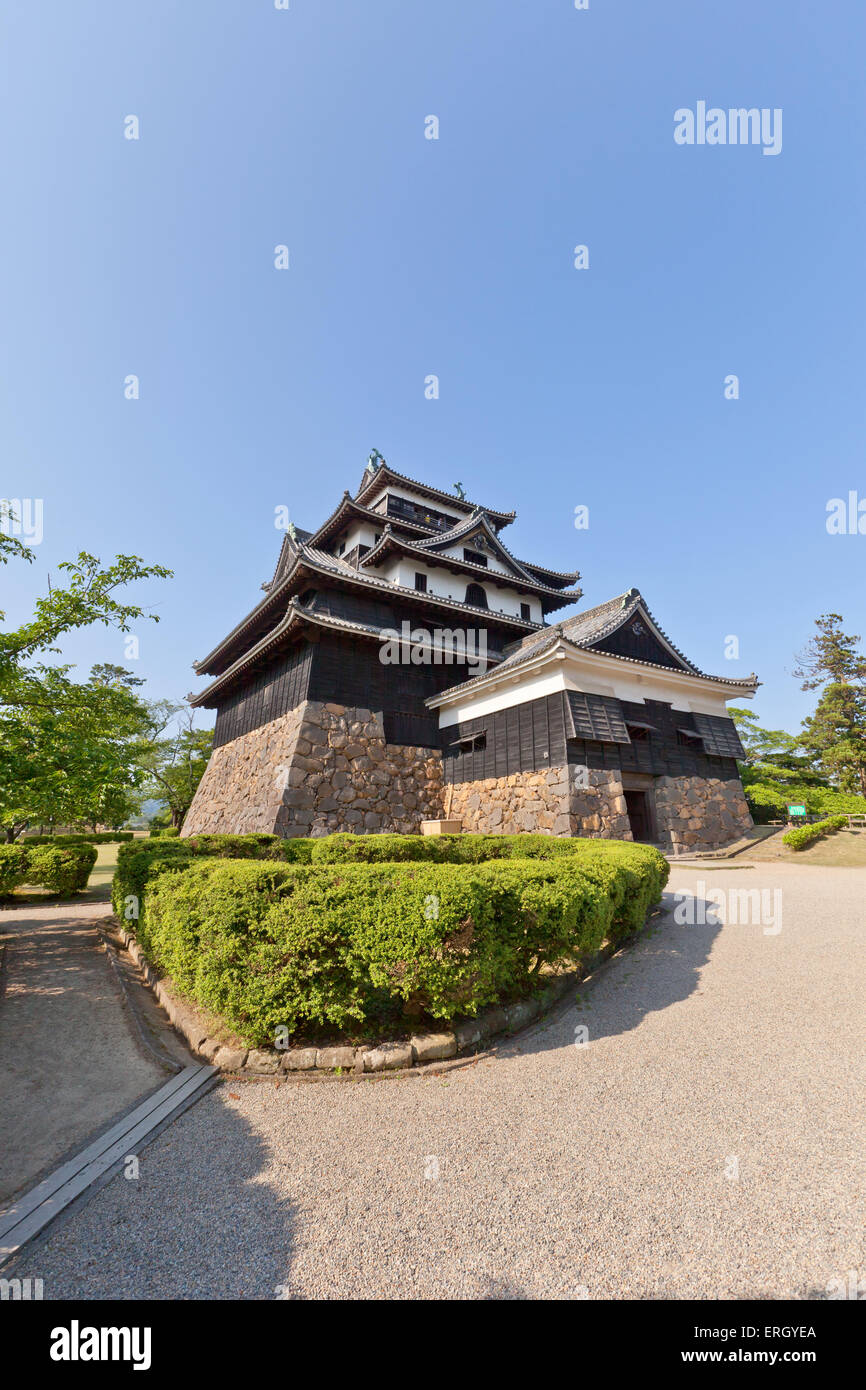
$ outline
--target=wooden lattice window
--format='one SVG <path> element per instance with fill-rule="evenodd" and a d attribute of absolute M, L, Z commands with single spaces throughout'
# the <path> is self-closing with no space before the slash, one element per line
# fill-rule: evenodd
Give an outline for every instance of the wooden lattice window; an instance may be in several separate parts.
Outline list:
<path fill-rule="evenodd" d="M 465 603 L 472 606 L 486 609 L 488 607 L 486 591 L 481 585 L 474 583 L 467 584 Z"/>

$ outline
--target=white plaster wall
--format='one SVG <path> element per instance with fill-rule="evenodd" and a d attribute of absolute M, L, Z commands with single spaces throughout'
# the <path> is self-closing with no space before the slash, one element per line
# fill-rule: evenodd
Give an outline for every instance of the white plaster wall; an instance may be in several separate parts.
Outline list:
<path fill-rule="evenodd" d="M 397 582 L 410 589 L 414 588 L 416 571 L 427 574 L 428 592 L 464 603 L 467 583 L 479 582 L 487 594 L 489 608 L 492 612 L 501 611 L 520 618 L 520 604 L 528 601 L 530 608 L 530 620 L 539 624 L 542 620 L 541 602 L 531 596 L 522 595 L 517 591 L 508 587 L 496 587 L 484 578 L 482 574 L 463 577 L 455 574 L 444 568 L 414 560 L 414 558 L 402 557 L 397 566 Z M 390 571 L 388 577 L 393 577 Z"/>
<path fill-rule="evenodd" d="M 572 690 L 611 696 L 633 703 L 643 703 L 648 700 L 664 701 L 677 710 L 727 717 L 727 700 L 739 701 L 750 696 L 741 692 L 724 693 L 684 672 L 682 679 L 668 679 L 655 673 L 611 671 L 609 678 L 582 665 L 580 658 L 567 657 L 563 659 L 552 656 L 547 663 L 515 677 L 505 677 L 483 690 L 457 698 L 455 703 L 441 706 L 439 710 L 439 727 L 445 727 L 533 700 L 560 690 Z"/>
<path fill-rule="evenodd" d="M 358 523 L 350 526 L 343 535 L 337 537 L 335 543 L 335 551 L 339 550 L 340 544 L 344 544 L 344 555 L 352 550 L 356 545 L 364 544 L 373 547 L 375 533 L 372 524 Z"/>
<path fill-rule="evenodd" d="M 499 710 L 540 698 L 565 689 L 561 671 L 523 681 L 516 685 L 509 684 L 505 687 L 457 704 L 442 707 L 439 712 L 439 726 L 443 728 L 489 714 Z"/>

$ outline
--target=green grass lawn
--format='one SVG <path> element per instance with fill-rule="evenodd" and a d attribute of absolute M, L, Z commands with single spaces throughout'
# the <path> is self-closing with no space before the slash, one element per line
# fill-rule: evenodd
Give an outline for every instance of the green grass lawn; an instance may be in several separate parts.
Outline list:
<path fill-rule="evenodd" d="M 111 884 L 117 864 L 117 857 L 120 846 L 117 842 L 97 845 L 97 859 L 89 878 L 87 893 L 88 897 L 97 895 L 109 898 Z"/>
<path fill-rule="evenodd" d="M 738 858 L 751 863 L 777 862 L 793 863 L 823 867 L 866 867 L 866 831 L 841 830 L 818 841 L 804 850 L 795 851 L 784 845 L 781 832 L 744 851 Z"/>

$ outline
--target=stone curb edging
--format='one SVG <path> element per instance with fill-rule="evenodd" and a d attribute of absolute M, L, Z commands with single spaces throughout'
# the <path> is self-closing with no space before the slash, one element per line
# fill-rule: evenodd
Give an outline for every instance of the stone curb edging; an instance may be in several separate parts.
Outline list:
<path fill-rule="evenodd" d="M 538 994 L 508 1005 L 494 1005 L 481 1010 L 475 1018 L 466 1019 L 450 1031 L 413 1035 L 408 1042 L 384 1041 L 374 1045 L 291 1048 L 284 1050 L 260 1048 L 233 1048 L 208 1035 L 193 1011 L 175 998 L 146 959 L 137 942 L 124 925 L 117 924 L 125 946 L 172 1023 L 195 1053 L 226 1074 L 255 1076 L 318 1072 L 332 1075 L 337 1071 L 361 1075 L 408 1069 L 482 1050 L 495 1037 L 516 1033 L 553 1008 L 576 985 L 581 983 L 629 942 L 607 944 L 576 969 L 557 977 Z M 660 904 L 648 913 L 648 922 L 660 911 Z"/>
<path fill-rule="evenodd" d="M 121 995 L 124 1004 L 130 1016 L 136 1038 L 151 1060 L 164 1069 L 174 1073 L 180 1073 L 183 1069 L 183 1065 L 154 1045 L 150 1039 L 139 1008 L 133 997 L 118 960 L 117 945 L 106 932 L 98 920 L 95 925 L 113 977 Z"/>

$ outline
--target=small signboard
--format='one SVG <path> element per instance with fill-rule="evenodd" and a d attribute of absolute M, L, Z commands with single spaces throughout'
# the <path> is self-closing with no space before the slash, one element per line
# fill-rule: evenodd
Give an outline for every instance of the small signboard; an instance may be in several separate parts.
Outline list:
<path fill-rule="evenodd" d="M 803 805 L 788 805 L 788 812 L 789 816 L 800 816 L 805 817 L 806 813 L 806 807 Z"/>

